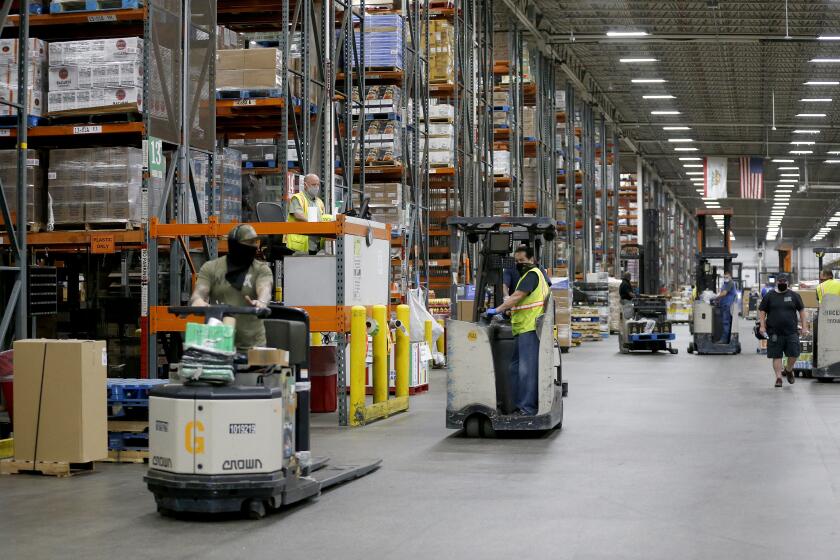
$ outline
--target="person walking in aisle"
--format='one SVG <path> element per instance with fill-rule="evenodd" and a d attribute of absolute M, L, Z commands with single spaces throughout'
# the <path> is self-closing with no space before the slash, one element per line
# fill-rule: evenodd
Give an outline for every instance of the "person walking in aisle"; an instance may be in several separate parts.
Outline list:
<path fill-rule="evenodd" d="M 775 290 L 768 292 L 762 300 L 759 309 L 760 333 L 768 338 L 767 355 L 772 361 L 774 373 L 776 378 L 775 387 L 782 388 L 782 379 L 783 373 L 791 385 L 795 382 L 793 367 L 800 354 L 800 335 L 797 329 L 797 316 L 802 335 L 806 335 L 808 331 L 803 301 L 798 293 L 788 289 L 789 278 L 787 274 L 781 273 L 777 279 Z M 786 364 L 783 364 L 783 357 L 787 358 Z"/>
<path fill-rule="evenodd" d="M 510 365 L 511 386 L 516 408 L 513 414 L 536 415 L 538 410 L 538 374 L 539 340 L 536 331 L 536 321 L 544 312 L 544 304 L 549 292 L 549 285 L 541 268 L 535 264 L 534 253 L 531 247 L 520 245 L 514 253 L 517 271 L 520 275 L 513 292 L 499 307 L 487 309 L 486 314 L 490 316 L 511 311 L 511 320 L 512 332 L 515 338 L 515 345 Z"/>

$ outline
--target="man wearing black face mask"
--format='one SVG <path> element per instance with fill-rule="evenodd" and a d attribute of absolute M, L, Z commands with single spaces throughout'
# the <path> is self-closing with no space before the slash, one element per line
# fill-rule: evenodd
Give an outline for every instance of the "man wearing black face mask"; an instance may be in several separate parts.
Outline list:
<path fill-rule="evenodd" d="M 799 294 L 788 289 L 789 276 L 783 273 L 778 276 L 775 290 L 768 292 L 763 299 L 759 307 L 760 331 L 762 335 L 768 337 L 767 356 L 773 360 L 773 367 L 776 378 L 775 387 L 782 388 L 782 377 L 783 373 L 791 385 L 795 382 L 793 367 L 800 353 L 799 334 L 797 328 L 797 313 L 799 318 L 802 334 L 807 334 L 806 316 L 803 303 Z M 787 362 L 783 370 L 783 357 L 787 357 Z"/>
<path fill-rule="evenodd" d="M 247 224 L 242 224 L 234 228 L 228 237 L 228 255 L 207 262 L 200 268 L 191 300 L 191 306 L 205 306 L 213 304 L 222 304 L 234 306 L 253 306 L 261 308 L 267 306 L 271 296 L 272 274 L 267 264 L 255 259 L 259 246 L 259 239 L 253 227 Z M 254 347 L 264 347 L 266 343 L 265 329 L 261 320 L 255 316 L 243 315 L 237 317 L 235 336 L 235 343 L 238 351 L 245 351 Z"/>
<path fill-rule="evenodd" d="M 543 271 L 535 264 L 533 248 L 522 245 L 515 250 L 516 269 L 520 276 L 511 295 L 497 308 L 487 309 L 486 314 L 490 316 L 511 311 L 511 326 L 515 341 L 515 348 L 511 358 L 510 378 L 517 414 L 536 415 L 538 411 L 538 369 L 539 339 L 536 333 L 536 320 L 544 312 L 544 302 L 549 292 L 549 284 Z"/>

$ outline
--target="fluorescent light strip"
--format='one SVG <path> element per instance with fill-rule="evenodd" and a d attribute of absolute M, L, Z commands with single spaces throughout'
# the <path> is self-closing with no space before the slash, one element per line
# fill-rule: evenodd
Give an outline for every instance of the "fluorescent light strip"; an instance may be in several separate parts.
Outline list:
<path fill-rule="evenodd" d="M 807 150 L 793 150 L 789 152 L 790 154 L 799 155 L 804 155 L 813 154 L 813 151 Z"/>
<path fill-rule="evenodd" d="M 840 160 L 832 159 L 828 160 L 825 160 L 824 163 L 829 164 L 835 164 L 840 163 Z"/>
<path fill-rule="evenodd" d="M 679 161 L 702 161 L 702 158 L 698 157 L 678 157 Z"/>
<path fill-rule="evenodd" d="M 665 131 L 678 131 L 691 130 L 691 128 L 687 126 L 664 126 L 663 129 Z"/>
<path fill-rule="evenodd" d="M 700 175 L 700 176 L 704 175 L 704 172 L 702 171 L 690 171 L 686 172 L 686 175 Z"/>
<path fill-rule="evenodd" d="M 643 99 L 651 100 L 666 99 L 675 99 L 675 96 L 666 94 L 662 95 L 642 95 Z"/>
<path fill-rule="evenodd" d="M 795 117 L 804 118 L 825 118 L 827 114 L 823 113 L 800 113 L 795 115 Z"/>
<path fill-rule="evenodd" d="M 799 173 L 781 173 L 780 176 L 783 177 L 799 177 Z"/>
<path fill-rule="evenodd" d="M 773 159 L 772 162 L 777 163 L 794 163 L 795 160 L 791 159 Z"/>
<path fill-rule="evenodd" d="M 659 59 L 651 58 L 621 58 L 618 62 L 625 63 L 648 63 L 657 62 Z"/>
<path fill-rule="evenodd" d="M 832 98 L 803 98 L 798 101 L 802 102 L 821 103 L 827 103 L 832 102 Z"/>
<path fill-rule="evenodd" d="M 673 143 L 690 143 L 694 141 L 693 139 L 687 138 L 670 138 L 669 137 L 668 142 Z"/>
<path fill-rule="evenodd" d="M 808 81 L 803 83 L 805 84 L 803 85 L 816 86 L 833 86 L 840 85 L 840 82 L 836 81 Z"/>
<path fill-rule="evenodd" d="M 793 131 L 794 134 L 819 134 L 821 130 L 811 129 L 798 129 Z"/>
<path fill-rule="evenodd" d="M 650 112 L 653 115 L 678 115 L 682 114 L 678 111 L 674 110 L 655 110 Z"/>
<path fill-rule="evenodd" d="M 814 63 L 840 63 L 840 58 L 814 58 L 809 61 L 809 62 Z"/>
<path fill-rule="evenodd" d="M 639 78 L 635 79 L 631 79 L 632 83 L 642 84 L 655 83 L 666 83 L 666 79 L 656 78 Z"/>
<path fill-rule="evenodd" d="M 684 164 L 684 167 L 687 168 L 702 168 L 704 167 L 703 164 Z"/>
<path fill-rule="evenodd" d="M 832 155 L 840 155 L 840 151 L 828 151 L 827 154 Z"/>
<path fill-rule="evenodd" d="M 677 151 L 698 151 L 698 148 L 690 147 L 675 147 L 674 150 Z"/>
<path fill-rule="evenodd" d="M 815 145 L 815 141 L 791 141 L 790 144 L 793 145 Z"/>
<path fill-rule="evenodd" d="M 800 169 L 796 166 L 782 166 L 777 168 L 779 170 L 796 170 Z"/>
<path fill-rule="evenodd" d="M 609 37 L 641 37 L 646 36 L 649 34 L 644 31 L 609 31 L 605 34 Z"/>

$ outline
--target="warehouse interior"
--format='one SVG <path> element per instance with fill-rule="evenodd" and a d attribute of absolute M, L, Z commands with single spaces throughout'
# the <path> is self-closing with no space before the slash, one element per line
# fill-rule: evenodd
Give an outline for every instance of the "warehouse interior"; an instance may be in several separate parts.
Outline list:
<path fill-rule="evenodd" d="M 315 558 L 455 557 L 662 558 L 836 558 L 840 450 L 840 201 L 840 80 L 840 4 L 832 0 L 94 0 L 0 0 L 0 499 L 2 558 L 105 557 L 266 558 L 296 550 Z"/>

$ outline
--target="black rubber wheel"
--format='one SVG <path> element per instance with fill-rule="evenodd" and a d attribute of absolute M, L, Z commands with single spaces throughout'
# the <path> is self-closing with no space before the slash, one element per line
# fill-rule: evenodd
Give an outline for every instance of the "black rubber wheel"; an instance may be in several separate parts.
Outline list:
<path fill-rule="evenodd" d="M 266 509 L 264 504 L 262 500 L 254 499 L 250 499 L 245 505 L 245 510 L 249 518 L 253 520 L 258 520 L 263 518 L 266 514 Z"/>
<path fill-rule="evenodd" d="M 560 347 L 560 352 L 564 354 L 569 353 L 570 348 L 568 347 Z"/>
<path fill-rule="evenodd" d="M 468 418 L 467 418 L 464 424 L 464 430 L 467 437 L 472 438 L 477 438 L 481 437 L 481 422 L 478 416 L 474 415 Z"/>
<path fill-rule="evenodd" d="M 818 382 L 825 383 L 833 383 L 833 378 L 816 378 Z"/>
<path fill-rule="evenodd" d="M 687 350 L 689 354 L 693 354 L 695 350 L 694 344 L 692 341 L 689 345 Z"/>
<path fill-rule="evenodd" d="M 492 421 L 487 417 L 483 417 L 481 420 L 481 436 L 485 438 L 496 438 L 496 432 L 492 425 Z"/>
<path fill-rule="evenodd" d="M 567 397 L 568 395 L 568 382 L 562 382 L 561 385 L 561 393 L 562 397 Z"/>
<path fill-rule="evenodd" d="M 677 355 L 679 351 L 677 348 L 670 348 L 669 351 L 672 355 Z"/>
<path fill-rule="evenodd" d="M 175 512 L 174 511 L 164 507 L 160 506 L 157 507 L 157 511 L 161 516 L 168 517 L 173 517 Z"/>
<path fill-rule="evenodd" d="M 736 348 L 736 354 L 740 354 L 741 352 L 741 345 L 739 342 Z"/>

